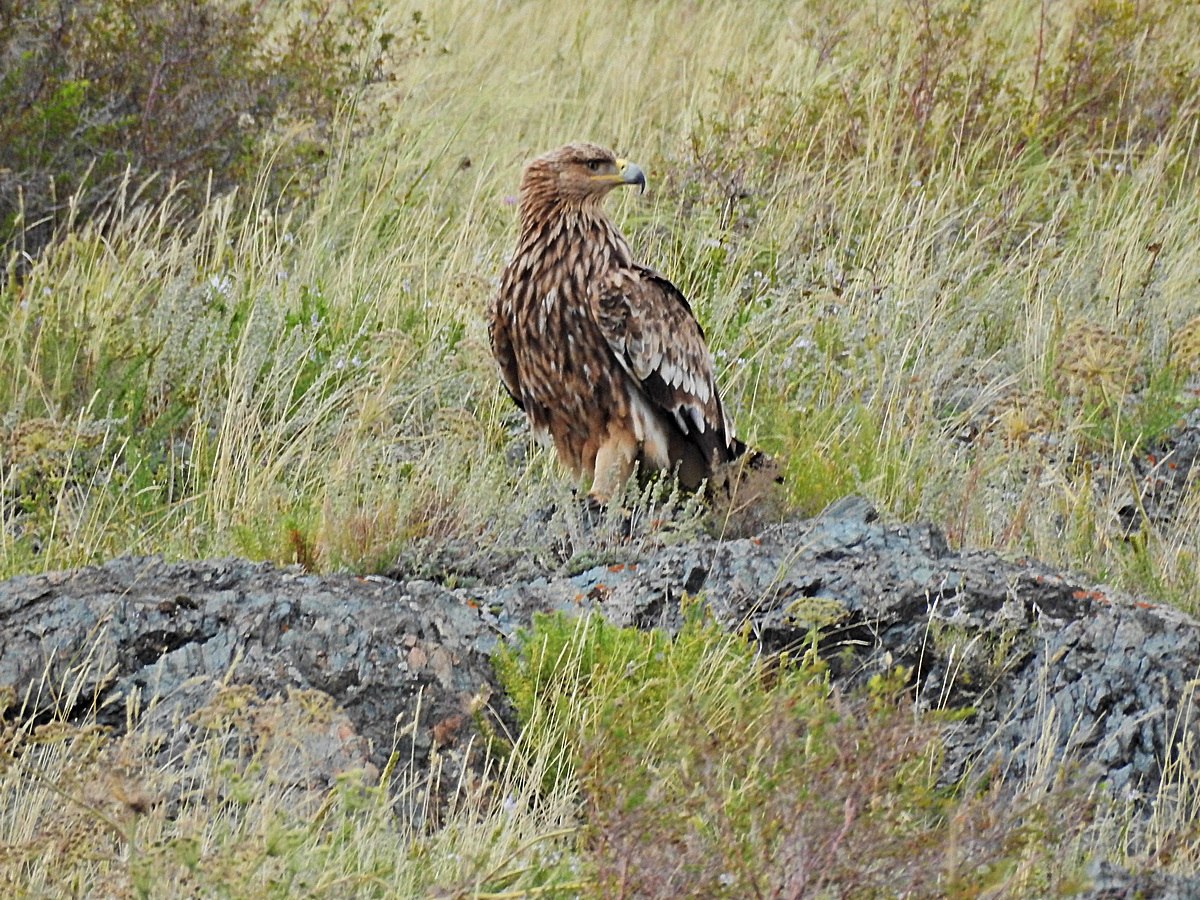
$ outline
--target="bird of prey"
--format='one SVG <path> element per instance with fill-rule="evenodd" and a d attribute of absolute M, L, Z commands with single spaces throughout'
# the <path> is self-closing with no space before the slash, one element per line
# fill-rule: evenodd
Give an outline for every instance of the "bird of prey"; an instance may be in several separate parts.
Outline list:
<path fill-rule="evenodd" d="M 741 456 L 747 448 L 734 434 L 715 385 L 712 360 L 701 329 L 684 295 L 665 276 L 635 261 L 631 248 L 604 211 L 603 200 L 615 187 L 646 184 L 641 168 L 592 143 L 571 143 L 531 160 L 524 169 L 519 194 L 519 239 L 488 310 L 489 338 L 505 389 L 524 413 L 535 432 L 549 433 L 561 463 L 580 477 L 591 477 L 590 504 L 606 505 L 638 465 L 643 472 L 674 469 L 683 487 L 694 491 L 718 467 Z"/>

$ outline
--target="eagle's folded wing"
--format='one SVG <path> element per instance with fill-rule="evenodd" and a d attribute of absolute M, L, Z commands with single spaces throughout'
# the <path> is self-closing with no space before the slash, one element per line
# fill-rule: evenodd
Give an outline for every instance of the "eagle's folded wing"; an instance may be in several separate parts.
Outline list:
<path fill-rule="evenodd" d="M 716 389 L 712 361 L 701 329 L 685 297 L 668 279 L 645 267 L 613 268 L 592 290 L 591 302 L 594 319 L 615 357 L 647 399 L 675 425 L 687 441 L 698 448 L 709 465 L 736 457 L 741 444 L 734 438 Z"/>

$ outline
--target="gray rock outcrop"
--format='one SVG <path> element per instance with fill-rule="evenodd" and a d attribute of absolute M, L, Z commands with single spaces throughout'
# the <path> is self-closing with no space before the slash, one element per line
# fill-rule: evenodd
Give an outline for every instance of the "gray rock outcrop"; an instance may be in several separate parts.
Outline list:
<path fill-rule="evenodd" d="M 824 651 L 842 682 L 860 682 L 897 664 L 907 668 L 922 707 L 972 709 L 972 715 L 948 735 L 947 776 L 957 778 L 968 764 L 997 765 L 1016 779 L 1031 774 L 1051 750 L 1053 759 L 1074 759 L 1088 766 L 1120 796 L 1141 796 L 1156 791 L 1164 765 L 1197 729 L 1193 708 L 1200 671 L 1200 623 L 1174 608 L 1143 602 L 1032 562 L 1010 562 L 990 553 L 951 553 L 939 531 L 927 524 L 895 526 L 880 523 L 866 503 L 849 499 L 811 521 L 776 526 L 753 538 L 727 542 L 705 541 L 662 550 L 636 565 L 594 568 L 571 579 L 480 592 L 480 603 L 501 608 L 523 622 L 533 610 L 592 607 L 619 625 L 676 629 L 681 625 L 680 598 L 701 593 L 718 620 L 733 629 L 746 622 L 766 653 L 800 646 L 819 627 Z"/>
<path fill-rule="evenodd" d="M 618 625 L 676 630 L 684 596 L 702 596 L 718 621 L 732 628 L 746 623 L 765 653 L 803 647 L 816 631 L 837 680 L 851 684 L 903 665 L 922 707 L 970 709 L 947 733 L 946 776 L 959 777 L 970 765 L 999 767 L 1014 778 L 1030 776 L 1045 759 L 1075 759 L 1120 796 L 1152 796 L 1174 754 L 1200 746 L 1193 709 L 1200 669 L 1200 623 L 1176 610 L 1127 597 L 1031 562 L 1007 561 L 989 553 L 952 553 L 935 527 L 883 524 L 865 503 L 849 499 L 813 520 L 777 525 L 752 538 L 729 541 L 704 539 L 657 549 L 633 563 L 594 567 L 573 576 L 452 590 L 427 581 L 313 575 L 239 560 L 169 563 L 153 558 L 127 558 L 75 571 L 16 578 L 0 584 L 0 686 L 11 690 L 25 715 L 80 712 L 96 704 L 102 724 L 122 729 L 131 695 L 159 698 L 144 713 L 161 733 L 164 752 L 175 752 L 195 727 L 194 714 L 222 685 L 247 685 L 264 698 L 302 690 L 327 694 L 344 720 L 326 723 L 302 780 L 321 783 L 352 767 L 383 767 L 394 750 L 403 764 L 422 772 L 436 750 L 448 783 L 468 760 L 478 714 L 500 708 L 488 655 L 538 610 L 596 610 Z"/>

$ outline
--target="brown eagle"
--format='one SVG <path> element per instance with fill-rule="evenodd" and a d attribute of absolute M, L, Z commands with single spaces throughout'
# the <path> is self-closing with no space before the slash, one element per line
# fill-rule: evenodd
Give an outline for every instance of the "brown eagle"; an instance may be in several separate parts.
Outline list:
<path fill-rule="evenodd" d="M 490 343 L 506 390 L 525 413 L 533 429 L 550 434 L 561 462 L 579 476 L 591 475 L 590 502 L 606 504 L 639 463 L 642 471 L 677 470 L 680 484 L 693 491 L 721 465 L 742 455 L 747 447 L 735 437 L 715 386 L 712 360 L 701 329 L 685 297 L 666 277 L 634 260 L 630 247 L 605 213 L 603 200 L 614 187 L 646 184 L 642 169 L 591 143 L 572 143 L 532 160 L 524 169 L 519 196 L 520 234 L 515 252 L 488 310 Z"/>

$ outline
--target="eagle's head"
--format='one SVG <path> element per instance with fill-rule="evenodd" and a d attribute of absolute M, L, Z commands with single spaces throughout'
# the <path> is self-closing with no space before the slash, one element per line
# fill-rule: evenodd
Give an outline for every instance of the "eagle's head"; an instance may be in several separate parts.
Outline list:
<path fill-rule="evenodd" d="M 644 191 L 646 183 L 644 173 L 636 164 L 617 158 L 611 151 L 591 143 L 578 142 L 569 144 L 538 157 L 527 164 L 522 177 L 521 190 L 522 206 L 538 206 L 548 203 L 579 205 L 598 202 L 614 187 L 636 184 Z"/>

